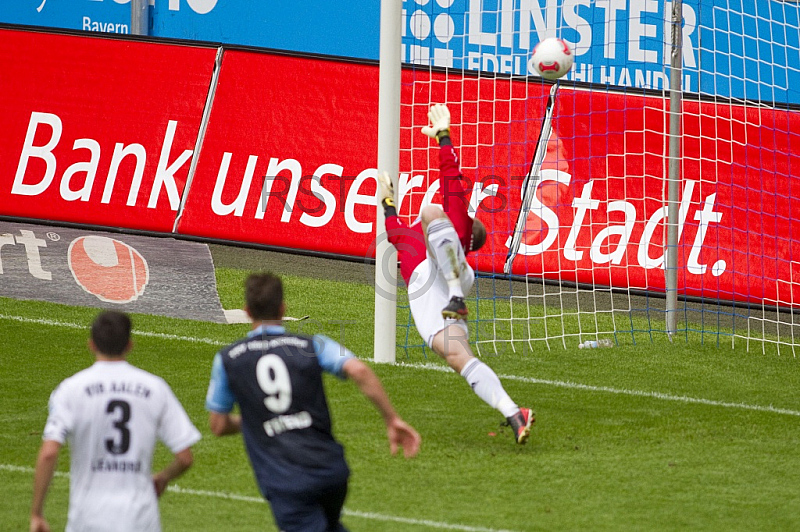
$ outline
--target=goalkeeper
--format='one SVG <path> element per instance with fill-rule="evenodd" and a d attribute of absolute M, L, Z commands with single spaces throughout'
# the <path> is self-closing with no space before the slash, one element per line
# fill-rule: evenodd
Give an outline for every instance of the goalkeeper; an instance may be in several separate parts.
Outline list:
<path fill-rule="evenodd" d="M 467 319 L 468 311 L 463 298 L 474 282 L 474 270 L 467 264 L 465 253 L 479 249 L 486 241 L 486 231 L 482 223 L 468 216 L 468 196 L 462 184 L 458 160 L 450 135 L 450 113 L 445 104 L 432 105 L 428 114 L 430 125 L 422 128 L 422 133 L 436 140 L 440 147 L 440 175 L 444 209 L 431 205 L 423 207 L 417 220 L 408 227 L 399 220 L 394 202 L 394 190 L 389 176 L 384 172 L 379 175 L 381 201 L 384 208 L 388 238 L 398 251 L 401 274 L 407 284 L 411 311 L 417 328 L 424 341 L 454 370 L 463 376 L 477 395 L 496 410 L 500 411 L 514 431 L 515 441 L 521 444 L 527 441 L 535 415 L 529 408 L 519 408 L 506 392 L 494 371 L 474 356 L 468 341 Z"/>

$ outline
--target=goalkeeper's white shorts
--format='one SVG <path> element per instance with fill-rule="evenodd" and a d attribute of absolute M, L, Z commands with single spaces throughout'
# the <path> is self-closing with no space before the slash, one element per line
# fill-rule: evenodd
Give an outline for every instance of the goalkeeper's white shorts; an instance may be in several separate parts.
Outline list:
<path fill-rule="evenodd" d="M 450 299 L 447 281 L 429 254 L 413 271 L 408 289 L 410 308 L 415 324 L 420 335 L 430 348 L 434 336 L 448 326 L 455 325 L 468 332 L 467 321 L 461 320 L 445 319 L 442 315 L 442 309 L 448 305 Z M 459 246 L 463 267 L 460 278 L 463 291 L 465 295 L 471 290 L 475 277 L 473 269 L 468 265 Z"/>

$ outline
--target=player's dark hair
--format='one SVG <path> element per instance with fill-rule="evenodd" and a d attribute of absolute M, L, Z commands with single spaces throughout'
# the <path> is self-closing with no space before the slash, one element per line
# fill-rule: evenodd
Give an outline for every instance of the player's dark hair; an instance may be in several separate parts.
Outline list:
<path fill-rule="evenodd" d="M 94 320 L 91 327 L 91 338 L 94 343 L 96 348 L 101 354 L 112 357 L 118 357 L 124 354 L 129 343 L 132 325 L 131 319 L 127 314 L 117 311 L 103 311 Z"/>
<path fill-rule="evenodd" d="M 255 320 L 277 320 L 281 318 L 281 305 L 283 302 L 283 287 L 281 279 L 278 276 L 271 273 L 255 273 L 248 276 L 245 282 L 245 301 L 251 317 Z"/>
<path fill-rule="evenodd" d="M 487 234 L 486 229 L 483 223 L 479 219 L 474 219 L 472 227 L 472 234 L 471 251 L 476 251 L 480 249 L 485 243 L 487 238 Z"/>

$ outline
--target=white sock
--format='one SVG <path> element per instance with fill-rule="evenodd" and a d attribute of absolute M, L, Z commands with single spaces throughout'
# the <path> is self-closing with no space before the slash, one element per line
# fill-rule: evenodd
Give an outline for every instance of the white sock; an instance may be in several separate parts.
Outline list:
<path fill-rule="evenodd" d="M 462 267 L 458 252 L 459 240 L 458 235 L 449 219 L 445 218 L 437 218 L 429 223 L 427 227 L 427 240 L 434 259 L 448 284 L 449 297 L 464 297 L 460 279 Z"/>
<path fill-rule="evenodd" d="M 472 358 L 462 369 L 461 374 L 470 385 L 475 393 L 488 404 L 500 412 L 503 416 L 507 418 L 517 413 L 520 409 L 509 396 L 504 389 L 499 379 L 493 370 L 488 366 L 476 358 Z"/>

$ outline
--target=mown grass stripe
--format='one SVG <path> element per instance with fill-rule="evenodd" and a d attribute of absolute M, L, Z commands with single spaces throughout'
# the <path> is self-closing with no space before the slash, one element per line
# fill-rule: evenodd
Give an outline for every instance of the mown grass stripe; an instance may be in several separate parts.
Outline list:
<path fill-rule="evenodd" d="M 467 532 L 514 532 L 509 530 L 471 526 L 423 519 L 416 519 L 371 512 L 366 512 L 344 508 L 343 512 L 345 516 L 378 521 L 401 523 L 438 529 L 457 530 Z M 266 503 L 263 498 L 216 491 L 198 490 L 183 488 L 177 485 L 171 485 L 166 488 L 169 492 L 186 495 L 209 497 L 251 503 Z M 25 467 L 8 464 L 0 464 L 0 470 L 29 474 L 34 474 L 34 469 L 30 467 Z M 69 473 L 56 471 L 55 476 L 69 478 Z"/>
<path fill-rule="evenodd" d="M 604 386 L 597 386 L 571 382 L 544 379 L 515 375 L 499 375 L 500 379 L 510 380 L 532 384 L 566 388 L 592 392 L 599 392 L 655 399 L 660 400 L 727 408 L 763 412 L 800 417 L 800 411 L 772 406 L 756 405 L 674 395 L 659 392 L 634 390 Z M 206 338 L 193 337 L 146 331 L 135 330 L 134 335 L 180 341 L 203 343 L 218 346 L 224 346 L 227 342 Z M 45 319 L 23 317 L 0 314 L 0 319 L 29 323 L 78 329 L 86 329 L 84 325 Z M 453 371 L 448 367 L 443 365 L 430 363 L 409 363 L 401 362 L 397 366 L 426 370 L 448 372 Z"/>

